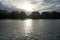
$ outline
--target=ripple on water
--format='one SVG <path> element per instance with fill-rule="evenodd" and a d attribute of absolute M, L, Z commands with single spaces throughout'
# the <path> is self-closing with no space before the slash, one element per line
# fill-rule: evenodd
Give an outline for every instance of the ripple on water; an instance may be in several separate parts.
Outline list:
<path fill-rule="evenodd" d="M 55 21 L 51 20 L 11 20 L 11 23 L 9 19 L 9 21 L 5 20 L 1 20 L 3 21 L 0 21 L 0 40 L 60 40 L 60 30 L 59 32 L 60 28 L 59 25 L 60 27 L 60 21 L 58 20 L 53 20 Z M 57 21 L 57 22 L 56 23 L 56 21 Z M 52 26 L 52 24 L 53 24 L 53 25 Z"/>

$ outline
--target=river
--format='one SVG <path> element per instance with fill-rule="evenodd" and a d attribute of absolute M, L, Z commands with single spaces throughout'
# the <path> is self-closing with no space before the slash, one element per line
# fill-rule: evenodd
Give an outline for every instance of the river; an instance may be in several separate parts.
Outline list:
<path fill-rule="evenodd" d="M 15 20 L 8 19 L 4 20 L 0 20 L 0 40 L 60 40 L 60 19 L 56 20 L 50 20 L 46 19 L 34 20 L 30 19 L 22 20 Z"/>

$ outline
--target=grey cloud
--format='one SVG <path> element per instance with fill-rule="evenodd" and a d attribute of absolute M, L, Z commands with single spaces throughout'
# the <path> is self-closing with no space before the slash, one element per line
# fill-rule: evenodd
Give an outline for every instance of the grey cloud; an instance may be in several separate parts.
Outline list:
<path fill-rule="evenodd" d="M 38 6 L 38 10 L 40 10 L 40 9 L 43 10 L 51 10 L 49 11 L 54 10 L 59 11 L 60 9 L 60 0 L 21 0 L 24 1 L 31 1 L 31 3 L 37 5 Z M 7 0 L 9 1 L 5 0 L 7 1 L 1 0 L 0 1 L 0 3 L 5 4 L 9 6 L 13 4 L 10 3 L 15 3 L 16 1 L 17 0 L 13 1 L 15 0 L 11 1 L 13 0 Z M 41 9 L 41 7 L 45 7 L 43 8 Z M 18 0 L 18 2 L 19 2 L 19 1 Z"/>
<path fill-rule="evenodd" d="M 33 1 L 31 2 L 39 7 L 39 11 L 41 7 L 46 7 L 41 9 L 43 10 L 51 10 L 49 11 L 53 10 L 57 10 L 57 12 L 60 8 L 60 0 L 31 0 L 29 1 Z"/>

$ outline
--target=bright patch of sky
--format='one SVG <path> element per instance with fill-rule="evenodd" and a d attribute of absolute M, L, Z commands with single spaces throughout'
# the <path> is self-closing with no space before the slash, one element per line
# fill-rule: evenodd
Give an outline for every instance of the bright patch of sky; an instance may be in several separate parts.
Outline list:
<path fill-rule="evenodd" d="M 22 3 L 26 2 L 29 3 L 34 4 L 32 5 L 36 6 L 34 10 L 45 11 L 50 11 L 54 10 L 59 11 L 60 9 L 60 0 L 0 0 L 0 2 L 4 5 L 11 7 L 13 6 L 22 5 Z"/>

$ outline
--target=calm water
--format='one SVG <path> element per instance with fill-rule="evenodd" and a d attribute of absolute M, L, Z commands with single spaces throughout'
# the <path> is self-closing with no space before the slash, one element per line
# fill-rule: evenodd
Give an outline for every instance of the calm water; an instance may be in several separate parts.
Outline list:
<path fill-rule="evenodd" d="M 60 40 L 60 20 L 41 20 L 43 19 L 37 20 L 28 19 L 24 20 L 0 20 L 0 40 Z"/>

